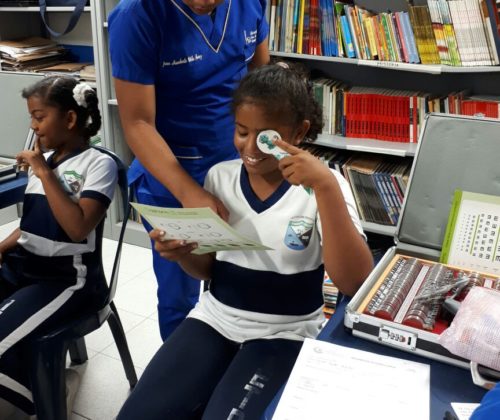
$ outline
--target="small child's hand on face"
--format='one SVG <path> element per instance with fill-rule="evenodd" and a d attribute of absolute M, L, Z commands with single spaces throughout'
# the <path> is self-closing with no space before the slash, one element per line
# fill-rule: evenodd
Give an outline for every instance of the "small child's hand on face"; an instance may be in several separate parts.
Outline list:
<path fill-rule="evenodd" d="M 50 170 L 45 159 L 41 150 L 40 144 L 40 140 L 37 138 L 35 142 L 34 150 L 25 150 L 16 155 L 16 160 L 18 164 L 22 167 L 26 168 L 31 167 L 34 175 L 40 178 L 45 173 Z"/>
<path fill-rule="evenodd" d="M 332 182 L 332 175 L 328 167 L 307 151 L 292 145 L 282 140 L 276 140 L 275 144 L 283 150 L 291 155 L 283 158 L 279 162 L 279 167 L 284 178 L 290 183 L 294 185 L 301 185 L 315 189 L 326 183 Z"/>
<path fill-rule="evenodd" d="M 198 247 L 196 243 L 187 243 L 183 240 L 171 240 L 165 239 L 165 232 L 161 231 L 157 229 L 153 229 L 149 234 L 150 238 L 154 241 L 154 246 L 155 250 L 159 253 L 161 257 L 171 261 L 180 261 Z"/>

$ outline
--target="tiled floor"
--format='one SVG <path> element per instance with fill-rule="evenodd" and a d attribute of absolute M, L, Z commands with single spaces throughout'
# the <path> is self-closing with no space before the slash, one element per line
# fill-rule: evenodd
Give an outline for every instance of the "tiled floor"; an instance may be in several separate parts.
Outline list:
<path fill-rule="evenodd" d="M 124 244 L 120 269 L 120 273 L 115 302 L 126 333 L 133 361 L 139 377 L 149 361 L 161 344 L 157 322 L 156 301 L 156 282 L 152 268 L 151 251 L 140 247 Z M 81 383 L 73 407 L 72 420 L 112 420 L 129 394 L 129 386 L 111 333 L 107 324 L 85 338 L 89 359 L 84 365 L 76 367 L 81 377 Z M 103 246 L 103 260 L 106 273 L 110 274 L 117 242 L 105 239 Z M 0 227 L 0 241 L 17 226 L 17 221 Z"/>

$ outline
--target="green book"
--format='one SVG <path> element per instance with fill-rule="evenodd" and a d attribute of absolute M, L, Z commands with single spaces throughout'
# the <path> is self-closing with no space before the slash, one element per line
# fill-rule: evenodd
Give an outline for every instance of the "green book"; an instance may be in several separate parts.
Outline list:
<path fill-rule="evenodd" d="M 500 196 L 496 196 L 471 192 L 456 190 L 453 199 L 444 238 L 440 262 L 451 265 L 494 274 L 500 274 Z"/>

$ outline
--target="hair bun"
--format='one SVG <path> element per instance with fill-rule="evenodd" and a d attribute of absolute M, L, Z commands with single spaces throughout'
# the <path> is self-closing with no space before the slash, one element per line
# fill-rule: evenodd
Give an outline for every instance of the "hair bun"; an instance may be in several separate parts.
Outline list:
<path fill-rule="evenodd" d="M 87 101 L 85 97 L 86 93 L 86 92 L 90 91 L 94 92 L 91 86 L 84 82 L 78 82 L 73 89 L 73 97 L 78 105 L 87 108 Z"/>

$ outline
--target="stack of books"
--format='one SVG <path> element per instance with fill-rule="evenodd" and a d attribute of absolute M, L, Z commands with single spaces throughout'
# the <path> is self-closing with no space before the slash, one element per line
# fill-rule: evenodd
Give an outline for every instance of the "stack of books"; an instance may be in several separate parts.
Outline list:
<path fill-rule="evenodd" d="M 70 75 L 76 77 L 81 78 L 81 73 L 85 67 L 90 65 L 90 63 L 84 63 L 66 62 L 68 63 L 63 63 L 45 67 L 41 68 L 35 71 L 37 72 L 55 74 L 61 74 Z"/>
<path fill-rule="evenodd" d="M 38 37 L 31 37 L 18 40 L 4 40 L 0 41 L 0 69 L 6 71 L 33 71 L 59 64 L 65 61 L 67 50 L 52 40 Z"/>
<path fill-rule="evenodd" d="M 96 74 L 95 65 L 87 63 L 80 71 L 79 73 L 79 77 L 84 80 L 91 82 L 96 82 Z"/>
<path fill-rule="evenodd" d="M 330 318 L 335 311 L 338 297 L 339 290 L 335 285 L 326 272 L 325 273 L 323 286 L 324 306 L 323 311 L 326 318 Z"/>
<path fill-rule="evenodd" d="M 384 156 L 375 154 L 357 153 L 326 148 L 309 142 L 300 146 L 317 157 L 330 167 L 340 172 L 349 183 L 355 200 L 359 215 L 362 221 L 391 226 L 396 226 L 400 215 L 412 165 L 412 159 L 392 156 Z"/>
<path fill-rule="evenodd" d="M 500 118 L 500 96 L 488 95 L 477 95 L 471 96 L 467 90 L 440 95 L 423 92 L 358 86 L 351 87 L 340 81 L 323 78 L 319 78 L 313 82 L 313 90 L 316 100 L 322 105 L 324 124 L 322 133 L 361 139 L 366 138 L 386 141 L 416 143 L 419 137 L 423 121 L 427 112 L 435 112 L 495 118 Z"/>
<path fill-rule="evenodd" d="M 411 158 L 389 158 L 378 155 L 354 154 L 349 160 L 342 165 L 342 173 L 351 186 L 361 220 L 378 224 L 396 226 L 399 218 L 408 182 L 412 162 Z"/>

